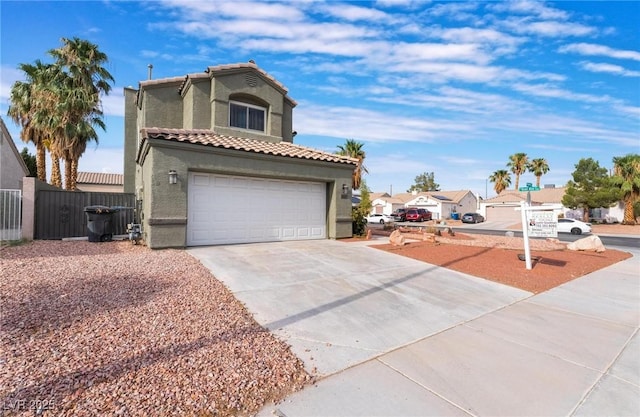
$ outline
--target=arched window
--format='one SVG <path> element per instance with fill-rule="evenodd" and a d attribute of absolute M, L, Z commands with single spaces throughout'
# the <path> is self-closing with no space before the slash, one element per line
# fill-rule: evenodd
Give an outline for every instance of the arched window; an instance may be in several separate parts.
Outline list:
<path fill-rule="evenodd" d="M 252 100 L 244 97 L 231 97 L 229 104 L 229 126 L 237 128 L 263 132 L 266 130 L 267 107 L 255 99 Z"/>

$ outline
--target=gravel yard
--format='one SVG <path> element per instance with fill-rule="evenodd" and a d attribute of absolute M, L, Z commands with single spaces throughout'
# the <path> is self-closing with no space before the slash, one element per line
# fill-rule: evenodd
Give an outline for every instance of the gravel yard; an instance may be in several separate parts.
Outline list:
<path fill-rule="evenodd" d="M 268 401 L 277 400 L 309 383 L 311 379 L 287 345 L 259 326 L 229 291 L 192 257 L 180 250 L 152 250 L 126 242 L 91 243 L 84 241 L 35 241 L 24 245 L 0 249 L 0 402 L 4 415 L 34 415 L 37 408 L 44 411 L 42 415 L 72 416 L 123 415 L 131 416 L 208 415 L 251 415 Z"/>

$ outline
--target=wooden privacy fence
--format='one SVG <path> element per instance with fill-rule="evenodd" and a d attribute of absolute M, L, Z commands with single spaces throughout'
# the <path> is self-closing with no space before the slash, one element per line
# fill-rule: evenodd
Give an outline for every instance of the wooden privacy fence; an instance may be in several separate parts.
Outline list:
<path fill-rule="evenodd" d="M 0 189 L 0 241 L 5 241 L 20 240 L 22 237 L 21 222 L 21 213 L 22 201 L 21 190 Z"/>
<path fill-rule="evenodd" d="M 134 222 L 135 194 L 48 190 L 37 190 L 35 213 L 35 239 L 60 239 L 72 237 L 83 237 L 88 235 L 85 207 L 97 205 L 126 208 L 112 214 L 113 235 L 121 235 L 126 234 L 127 224 Z"/>

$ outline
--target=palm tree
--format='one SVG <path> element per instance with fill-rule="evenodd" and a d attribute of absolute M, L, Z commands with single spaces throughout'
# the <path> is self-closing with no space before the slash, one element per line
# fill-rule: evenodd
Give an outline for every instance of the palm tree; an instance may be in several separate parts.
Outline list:
<path fill-rule="evenodd" d="M 358 163 L 352 174 L 352 189 L 356 190 L 360 188 L 363 173 L 368 173 L 367 169 L 364 165 L 364 160 L 366 156 L 365 151 L 362 149 L 364 144 L 351 139 L 347 139 L 344 145 L 338 145 L 338 150 L 336 153 L 339 155 L 351 157 L 357 159 Z"/>
<path fill-rule="evenodd" d="M 542 158 L 536 158 L 531 161 L 528 165 L 528 170 L 535 175 L 536 179 L 536 186 L 540 188 L 541 176 L 547 173 L 550 169 L 546 159 Z"/>
<path fill-rule="evenodd" d="M 499 194 L 503 191 L 508 188 L 511 183 L 511 178 L 510 173 L 506 170 L 496 170 L 489 178 L 490 182 L 494 183 L 494 189 L 497 194 Z"/>
<path fill-rule="evenodd" d="M 97 141 L 98 137 L 93 126 L 97 126 L 105 130 L 105 125 L 102 119 L 103 113 L 101 109 L 101 94 L 107 95 L 111 90 L 110 82 L 114 80 L 111 74 L 102 66 L 109 61 L 107 56 L 99 50 L 98 46 L 88 41 L 77 38 L 70 39 L 62 38 L 62 47 L 48 51 L 51 56 L 56 59 L 56 64 L 66 70 L 67 76 L 61 84 L 60 95 L 60 107 L 67 117 L 62 121 L 61 129 L 62 135 L 57 142 L 55 148 L 59 155 L 65 159 L 65 182 L 66 188 L 72 190 L 76 189 L 77 173 L 77 167 L 79 159 L 86 149 L 87 142 L 91 140 Z"/>
<path fill-rule="evenodd" d="M 614 169 L 614 175 L 612 178 L 613 183 L 620 187 L 625 205 L 623 224 L 635 224 L 633 205 L 640 197 L 640 154 L 629 154 L 622 157 L 613 157 Z"/>
<path fill-rule="evenodd" d="M 518 190 L 520 177 L 526 170 L 528 165 L 528 156 L 524 153 L 516 153 L 509 157 L 510 161 L 507 163 L 507 167 L 509 167 L 512 173 L 516 175 L 515 184 L 515 190 Z"/>
<path fill-rule="evenodd" d="M 20 64 L 18 68 L 24 72 L 26 81 L 17 81 L 12 85 L 10 95 L 10 104 L 8 110 L 8 116 L 22 128 L 20 135 L 24 142 L 33 143 L 36 148 L 37 179 L 47 182 L 46 163 L 46 152 L 49 143 L 46 129 L 44 125 L 47 117 L 47 110 L 43 104 L 43 86 L 48 84 L 52 76 L 52 65 L 41 63 L 38 59 L 34 64 Z"/>

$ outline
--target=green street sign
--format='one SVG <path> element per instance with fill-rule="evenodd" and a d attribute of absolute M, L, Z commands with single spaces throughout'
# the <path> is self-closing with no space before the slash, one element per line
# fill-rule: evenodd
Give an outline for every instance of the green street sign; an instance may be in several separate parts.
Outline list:
<path fill-rule="evenodd" d="M 523 191 L 539 191 L 540 189 L 540 187 L 534 186 L 527 186 L 525 187 L 520 187 L 518 190 L 522 192 Z"/>

